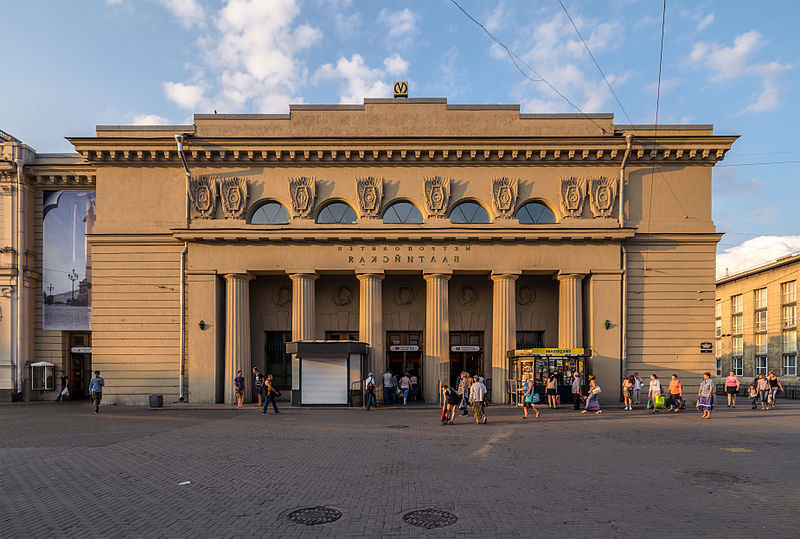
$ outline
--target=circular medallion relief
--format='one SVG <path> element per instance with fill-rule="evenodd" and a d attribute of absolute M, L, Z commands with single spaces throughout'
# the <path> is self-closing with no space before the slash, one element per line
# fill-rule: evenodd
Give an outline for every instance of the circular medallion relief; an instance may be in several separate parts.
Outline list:
<path fill-rule="evenodd" d="M 518 288 L 517 293 L 517 303 L 520 305 L 528 305 L 532 304 L 535 300 L 536 295 L 534 290 L 527 286 L 523 285 Z"/>
<path fill-rule="evenodd" d="M 351 288 L 346 286 L 340 286 L 331 296 L 331 300 L 334 305 L 338 307 L 345 307 L 351 304 L 353 300 L 353 292 Z"/>
<path fill-rule="evenodd" d="M 291 291 L 289 287 L 280 287 L 274 294 L 272 299 L 275 305 L 281 307 L 287 306 L 291 303 L 292 297 Z"/>
<path fill-rule="evenodd" d="M 395 301 L 396 305 L 403 307 L 408 306 L 414 303 L 416 298 L 416 295 L 413 289 L 409 287 L 402 286 L 398 289 L 395 297 Z"/>
<path fill-rule="evenodd" d="M 463 286 L 460 291 L 457 297 L 458 302 L 465 307 L 470 307 L 476 304 L 478 298 L 478 294 L 475 288 L 468 286 Z"/>

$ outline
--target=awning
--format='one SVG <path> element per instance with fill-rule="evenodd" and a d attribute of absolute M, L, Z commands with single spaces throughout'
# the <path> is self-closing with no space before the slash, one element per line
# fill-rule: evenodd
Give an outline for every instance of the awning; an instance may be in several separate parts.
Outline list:
<path fill-rule="evenodd" d="M 533 348 L 531 349 L 521 349 L 509 350 L 507 353 L 507 358 L 524 357 L 591 357 L 591 348 Z"/>
<path fill-rule="evenodd" d="M 31 363 L 30 366 L 33 367 L 53 367 L 56 366 L 52 363 L 41 361 L 39 362 Z"/>

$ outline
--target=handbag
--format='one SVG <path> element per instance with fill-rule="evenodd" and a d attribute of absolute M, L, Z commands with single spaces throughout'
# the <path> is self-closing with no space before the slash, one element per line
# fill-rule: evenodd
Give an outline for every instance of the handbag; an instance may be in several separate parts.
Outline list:
<path fill-rule="evenodd" d="M 655 397 L 654 408 L 658 409 L 662 409 L 665 408 L 665 397 L 662 395 L 660 395 Z"/>
<path fill-rule="evenodd" d="M 650 410 L 654 409 L 654 403 L 652 399 L 648 399 L 647 406 L 646 404 L 646 409 Z"/>

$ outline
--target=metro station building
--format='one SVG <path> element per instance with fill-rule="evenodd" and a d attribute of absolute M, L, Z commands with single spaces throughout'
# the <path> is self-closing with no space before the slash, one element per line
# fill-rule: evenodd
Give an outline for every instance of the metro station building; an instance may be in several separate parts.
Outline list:
<path fill-rule="evenodd" d="M 106 381 L 104 403 L 144 404 L 151 393 L 195 403 L 231 402 L 234 373 L 256 366 L 275 375 L 278 388 L 299 390 L 300 362 L 285 353 L 288 341 L 351 340 L 368 344 L 367 371 L 417 374 L 425 401 L 436 402 L 438 387 L 465 370 L 487 377 L 494 403 L 509 400 L 510 350 L 554 348 L 582 357 L 586 373 L 596 374 L 606 401 L 618 400 L 621 376 L 678 373 L 689 387 L 714 366 L 714 354 L 700 354 L 700 343 L 714 341 L 715 249 L 718 238 L 711 215 L 711 171 L 737 137 L 715 135 L 711 125 L 615 125 L 611 114 L 521 114 L 517 105 L 451 105 L 444 99 L 366 99 L 362 105 L 295 105 L 284 115 L 195 115 L 192 126 L 98 126 L 94 137 L 68 137 L 76 154 L 41 154 L 3 133 L 0 169 L 0 392 L 32 400 L 56 398 L 59 368 L 70 374 L 73 398 L 85 394 L 90 370 L 100 369 Z M 571 365 L 544 351 L 536 377 L 558 368 L 567 378 Z"/>

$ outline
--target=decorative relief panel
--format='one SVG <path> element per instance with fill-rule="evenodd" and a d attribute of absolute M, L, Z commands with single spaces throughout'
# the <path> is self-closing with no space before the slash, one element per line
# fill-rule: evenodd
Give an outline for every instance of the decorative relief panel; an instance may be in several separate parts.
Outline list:
<path fill-rule="evenodd" d="M 291 201 L 293 218 L 309 218 L 314 206 L 315 196 L 315 178 L 311 177 L 299 177 L 297 178 L 290 178 L 289 185 L 289 193 Z"/>
<path fill-rule="evenodd" d="M 357 191 L 357 200 L 361 214 L 365 217 L 375 218 L 379 216 L 383 193 L 383 178 L 369 177 L 358 178 L 356 183 Z"/>
<path fill-rule="evenodd" d="M 217 204 L 217 178 L 212 176 L 199 176 L 190 179 L 190 206 L 192 218 L 207 219 L 212 219 L 215 213 Z"/>
<path fill-rule="evenodd" d="M 352 304 L 354 295 L 353 291 L 350 287 L 346 286 L 341 286 L 335 290 L 331 295 L 331 302 L 337 307 L 346 307 Z"/>
<path fill-rule="evenodd" d="M 492 178 L 492 201 L 498 217 L 503 218 L 509 218 L 513 217 L 513 213 L 517 198 L 518 178 L 498 177 L 500 178 Z"/>
<path fill-rule="evenodd" d="M 478 299 L 478 293 L 476 289 L 470 286 L 463 286 L 456 297 L 458 303 L 464 307 L 472 307 L 477 303 Z"/>
<path fill-rule="evenodd" d="M 516 294 L 517 304 L 521 306 L 526 306 L 530 305 L 535 302 L 536 296 L 535 291 L 525 284 L 517 288 Z"/>
<path fill-rule="evenodd" d="M 600 177 L 598 178 L 593 178 L 589 180 L 589 192 L 590 208 L 595 218 L 602 217 L 610 217 L 613 215 L 614 205 L 617 193 L 617 179 L 613 178 Z"/>
<path fill-rule="evenodd" d="M 247 179 L 235 177 L 223 178 L 219 179 L 219 187 L 222 210 L 226 219 L 244 219 L 246 204 L 248 197 Z"/>
<path fill-rule="evenodd" d="M 450 195 L 450 178 L 445 178 L 438 176 L 425 178 L 425 189 L 426 209 L 429 217 L 445 217 Z"/>
<path fill-rule="evenodd" d="M 585 198 L 585 190 L 586 180 L 582 178 L 561 178 L 560 202 L 566 217 L 571 217 L 576 218 L 581 216 Z"/>
<path fill-rule="evenodd" d="M 411 305 L 415 302 L 416 298 L 416 294 L 414 290 L 409 287 L 403 286 L 398 289 L 394 299 L 395 304 L 399 307 L 407 307 Z"/>

